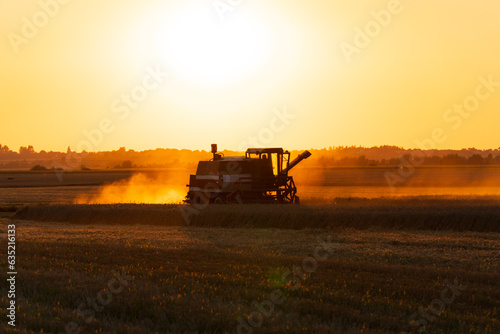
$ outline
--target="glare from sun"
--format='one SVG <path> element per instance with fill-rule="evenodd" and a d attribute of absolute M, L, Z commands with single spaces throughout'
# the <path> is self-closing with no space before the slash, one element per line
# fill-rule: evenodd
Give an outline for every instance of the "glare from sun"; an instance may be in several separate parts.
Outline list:
<path fill-rule="evenodd" d="M 269 61 L 273 53 L 270 33 L 259 19 L 249 11 L 239 8 L 238 12 L 227 14 L 233 16 L 223 21 L 212 8 L 204 6 L 192 6 L 180 11 L 170 18 L 159 33 L 158 50 L 171 72 L 176 75 L 195 84 L 220 85 L 238 82 L 253 75 Z"/>

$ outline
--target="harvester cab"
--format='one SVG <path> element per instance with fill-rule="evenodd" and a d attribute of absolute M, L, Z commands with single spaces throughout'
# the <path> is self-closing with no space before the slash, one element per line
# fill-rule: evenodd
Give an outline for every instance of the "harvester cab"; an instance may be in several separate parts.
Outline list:
<path fill-rule="evenodd" d="M 225 157 L 222 153 L 218 153 L 216 144 L 212 144 L 212 150 L 213 158 L 208 161 L 200 161 L 195 175 L 190 176 L 189 190 L 185 202 L 192 204 L 253 203 L 300 203 L 293 177 L 288 175 L 289 171 L 299 163 L 310 156 L 311 152 L 305 151 L 292 161 L 290 161 L 290 153 L 280 148 L 248 148 L 244 156 L 236 157 Z"/>

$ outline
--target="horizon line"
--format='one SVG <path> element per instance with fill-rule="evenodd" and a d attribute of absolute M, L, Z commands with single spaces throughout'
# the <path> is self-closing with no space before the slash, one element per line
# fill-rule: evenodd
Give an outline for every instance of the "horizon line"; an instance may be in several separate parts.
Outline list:
<path fill-rule="evenodd" d="M 500 151 L 500 147 L 494 148 L 478 148 L 474 147 L 462 148 L 419 148 L 415 147 L 407 148 L 402 146 L 385 144 L 385 145 L 370 146 L 356 145 L 343 145 L 331 146 L 320 148 L 299 148 L 287 149 L 287 151 L 293 151 L 312 150 L 319 151 L 324 150 L 349 149 L 374 149 L 387 147 L 409 151 L 462 151 L 466 150 L 489 151 Z M 143 149 L 139 149 L 120 147 L 116 149 L 112 149 L 96 151 L 73 151 L 69 145 L 65 151 L 61 150 L 48 150 L 42 149 L 38 151 L 35 150 L 33 145 L 20 146 L 18 150 L 13 150 L 7 145 L 0 144 L 0 148 L 7 147 L 11 153 L 12 152 L 20 154 L 20 150 L 23 148 L 29 149 L 31 147 L 33 148 L 33 152 L 38 154 L 43 152 L 50 153 L 68 153 L 68 151 L 79 154 L 86 153 L 92 153 L 115 152 L 123 150 L 126 152 L 132 151 L 137 152 L 142 152 L 160 150 L 176 150 L 180 151 L 185 150 L 193 152 L 210 152 L 210 149 L 196 149 L 186 148 L 166 147 L 162 147 Z M 245 152 L 245 150 L 221 149 L 217 152 Z M 264 147 L 248 147 L 249 148 L 263 148 L 280 147 L 271 145 Z M 0 153 L 2 153 L 1 149 Z"/>

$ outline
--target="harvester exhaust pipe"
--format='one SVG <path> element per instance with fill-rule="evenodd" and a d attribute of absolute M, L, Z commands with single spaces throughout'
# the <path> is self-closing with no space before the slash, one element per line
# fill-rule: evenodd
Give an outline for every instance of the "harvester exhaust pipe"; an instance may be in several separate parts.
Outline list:
<path fill-rule="evenodd" d="M 291 162 L 289 164 L 288 169 L 287 167 L 284 171 L 283 169 L 283 173 L 287 173 L 298 164 L 303 160 L 308 158 L 312 154 L 307 150 L 302 153 L 296 158 Z"/>
<path fill-rule="evenodd" d="M 215 161 L 216 157 L 217 149 L 217 144 L 211 144 L 211 151 L 213 154 L 213 158 Z"/>

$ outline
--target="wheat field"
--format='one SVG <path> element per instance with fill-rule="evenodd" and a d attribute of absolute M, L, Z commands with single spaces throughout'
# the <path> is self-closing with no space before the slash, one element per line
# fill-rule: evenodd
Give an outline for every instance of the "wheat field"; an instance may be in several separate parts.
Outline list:
<path fill-rule="evenodd" d="M 500 238 L 498 232 L 499 212 L 496 198 L 467 199 L 407 198 L 403 199 L 338 199 L 334 206 L 295 206 L 229 205 L 211 206 L 197 213 L 187 225 L 177 205 L 65 205 L 24 207 L 13 213 L 2 213 L 2 227 L 13 223 L 17 226 L 18 246 L 18 326 L 13 333 L 65 332 L 65 327 L 83 333 L 359 333 L 416 333 L 424 330 L 428 333 L 498 333 L 500 329 L 498 306 L 500 295 Z M 121 292 L 110 294 L 110 284 L 117 274 L 131 278 Z M 328 253 L 317 254 L 317 247 L 323 243 L 330 246 Z M 2 286 L 2 302 L 6 301 L 6 288 Z M 6 311 L 2 307 L 0 316 L 5 317 Z"/>

